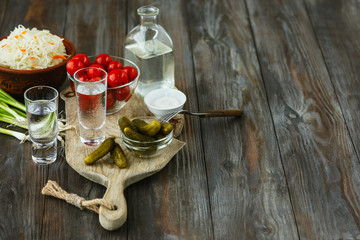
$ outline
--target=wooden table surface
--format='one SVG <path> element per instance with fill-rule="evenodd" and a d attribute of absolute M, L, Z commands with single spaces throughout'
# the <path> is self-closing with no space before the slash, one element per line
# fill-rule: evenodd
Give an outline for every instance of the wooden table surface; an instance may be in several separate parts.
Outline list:
<path fill-rule="evenodd" d="M 185 127 L 179 139 L 188 143 L 161 172 L 132 185 L 127 190 L 128 220 L 120 229 L 110 232 L 100 227 L 97 214 L 79 209 L 55 198 L 41 195 L 41 189 L 49 179 L 57 181 L 64 189 L 88 199 L 102 197 L 106 189 L 80 176 L 67 164 L 62 149 L 56 163 L 45 167 L 35 166 L 31 160 L 30 143 L 21 144 L 13 137 L 0 135 L 0 239 L 360 239 L 360 5 L 359 0 L 199 0 L 185 1 L 177 0 L 147 1 L 131 0 L 0 0 L 0 36 L 6 35 L 19 24 L 49 30 L 72 41 L 78 53 L 108 53 L 122 57 L 125 34 L 140 22 L 135 10 L 142 5 L 152 4 L 160 8 L 159 22 L 173 38 L 176 67 L 176 86 L 189 97 L 184 107 L 192 111 L 243 108 L 245 115 L 241 118 L 202 119 L 186 116 Z"/>

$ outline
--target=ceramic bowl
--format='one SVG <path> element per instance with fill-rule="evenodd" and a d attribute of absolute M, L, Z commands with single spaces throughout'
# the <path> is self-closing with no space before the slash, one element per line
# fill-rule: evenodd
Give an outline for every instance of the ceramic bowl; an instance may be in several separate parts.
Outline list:
<path fill-rule="evenodd" d="M 156 117 L 160 117 L 169 113 L 174 112 L 180 111 L 183 107 L 186 101 L 186 97 L 184 93 L 175 89 L 163 88 L 161 89 L 157 89 L 150 92 L 144 97 L 144 101 L 147 107 Z"/>
<path fill-rule="evenodd" d="M 53 87 L 59 90 L 60 87 L 66 79 L 66 65 L 67 61 L 71 59 L 75 54 L 75 49 L 73 44 L 67 39 L 63 38 L 63 42 L 65 46 L 66 51 L 69 56 L 66 60 L 54 66 L 48 68 L 36 70 L 19 70 L 0 67 L 0 87 L 4 90 L 9 93 L 13 96 L 19 99 L 23 99 L 23 94 L 28 88 L 39 85 L 45 85 Z M 5 38 L 4 36 L 0 41 Z"/>

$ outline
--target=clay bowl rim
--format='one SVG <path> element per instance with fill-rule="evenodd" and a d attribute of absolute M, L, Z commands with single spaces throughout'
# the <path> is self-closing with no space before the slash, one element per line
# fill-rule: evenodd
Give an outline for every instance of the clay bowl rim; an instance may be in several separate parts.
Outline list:
<path fill-rule="evenodd" d="M 66 65 L 69 60 L 75 55 L 75 48 L 72 42 L 65 38 L 54 34 L 55 35 L 63 39 L 66 52 L 70 51 L 70 53 L 68 57 L 65 60 L 58 64 L 51 67 L 46 68 L 42 69 L 32 70 L 24 70 L 12 69 L 0 66 L 0 72 L 6 72 L 12 74 L 21 74 L 26 75 L 43 73 L 48 72 L 61 67 L 64 65 Z M 0 41 L 7 38 L 9 36 L 5 36 L 0 38 Z M 70 49 L 67 48 L 67 45 L 71 46 L 70 47 Z"/>

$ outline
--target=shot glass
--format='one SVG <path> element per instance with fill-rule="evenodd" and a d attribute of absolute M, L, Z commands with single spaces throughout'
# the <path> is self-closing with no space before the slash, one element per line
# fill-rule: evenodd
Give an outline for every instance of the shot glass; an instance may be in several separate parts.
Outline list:
<path fill-rule="evenodd" d="M 59 95 L 57 90 L 48 86 L 35 86 L 25 91 L 24 96 L 28 123 L 29 135 L 32 142 L 32 160 L 39 165 L 47 165 L 53 163 L 57 157 L 57 141 L 58 131 L 57 126 L 58 104 L 58 97 Z"/>
<path fill-rule="evenodd" d="M 105 138 L 106 107 L 107 74 L 106 71 L 99 68 L 87 67 L 79 70 L 74 74 L 75 84 L 75 89 L 78 115 L 80 140 L 85 144 L 90 146 L 99 145 Z"/>

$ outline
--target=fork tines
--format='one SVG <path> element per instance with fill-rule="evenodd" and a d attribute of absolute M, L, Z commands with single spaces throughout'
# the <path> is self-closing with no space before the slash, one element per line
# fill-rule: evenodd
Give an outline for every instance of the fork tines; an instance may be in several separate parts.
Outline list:
<path fill-rule="evenodd" d="M 170 113 L 169 113 L 160 117 L 159 120 L 161 123 L 167 122 L 179 113 L 177 112 L 172 112 Z"/>

